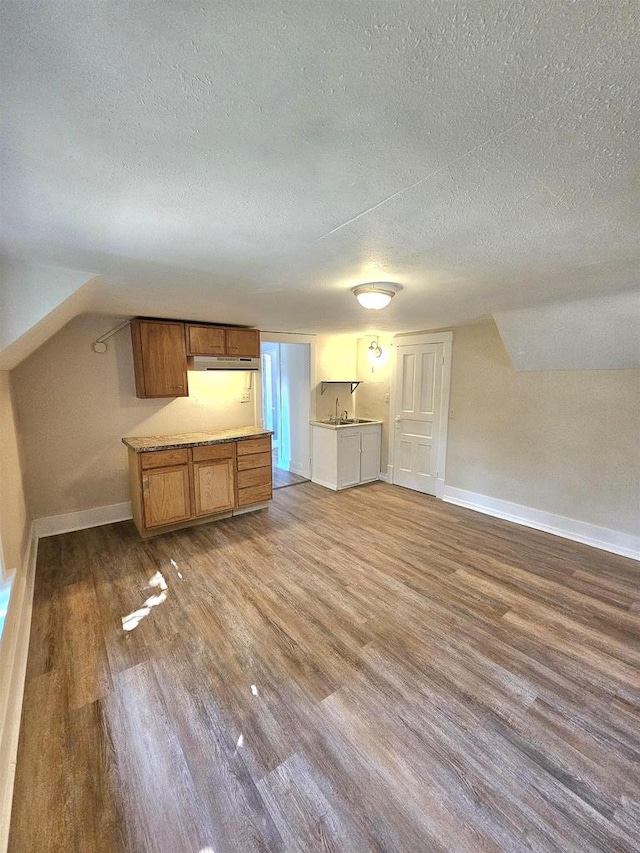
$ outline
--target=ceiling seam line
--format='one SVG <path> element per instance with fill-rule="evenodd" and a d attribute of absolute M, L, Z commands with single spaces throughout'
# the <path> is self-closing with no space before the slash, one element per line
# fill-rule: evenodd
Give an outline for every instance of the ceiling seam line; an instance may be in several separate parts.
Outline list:
<path fill-rule="evenodd" d="M 416 188 L 421 184 L 458 162 L 500 138 L 566 99 L 568 92 L 552 104 L 549 104 L 525 117 L 494 136 L 487 139 L 423 177 L 414 183 L 401 188 L 387 197 L 324 234 L 312 242 L 318 243 L 404 193 Z"/>

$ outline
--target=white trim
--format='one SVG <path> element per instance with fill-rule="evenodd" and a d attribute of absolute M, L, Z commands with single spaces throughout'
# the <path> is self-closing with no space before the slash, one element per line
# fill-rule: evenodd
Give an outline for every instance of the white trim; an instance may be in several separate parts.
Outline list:
<path fill-rule="evenodd" d="M 447 343 L 452 343 L 453 339 L 453 331 L 441 331 L 443 332 L 424 333 L 396 334 L 393 339 L 394 346 L 415 346 L 423 344 Z"/>
<path fill-rule="evenodd" d="M 76 511 L 70 513 L 36 519 L 33 523 L 33 532 L 36 537 L 40 538 L 132 519 L 132 508 L 130 500 L 117 504 Z"/>
<path fill-rule="evenodd" d="M 380 470 L 378 477 L 379 480 L 385 482 L 389 482 L 389 478 L 388 474 L 381 471 Z"/>
<path fill-rule="evenodd" d="M 610 552 L 640 561 L 640 537 L 591 524 L 511 502 L 453 487 L 445 486 L 443 501 L 462 506 L 495 517 L 500 518 Z"/>
<path fill-rule="evenodd" d="M 305 467 L 304 463 L 292 461 L 290 460 L 288 468 L 288 471 L 297 475 L 308 478 L 309 476 L 308 471 L 309 467 L 308 463 Z"/>
<path fill-rule="evenodd" d="M 37 551 L 37 540 L 32 528 L 23 563 L 23 569 L 15 576 L 0 648 L 0 682 L 3 692 L 0 703 L 0 851 L 7 851 L 19 735 L 31 625 Z"/>
<path fill-rule="evenodd" d="M 312 480 L 313 483 L 317 484 L 334 491 L 338 490 L 337 484 L 331 482 L 318 479 L 314 476 Z"/>
<path fill-rule="evenodd" d="M 316 388 L 318 384 L 317 373 L 317 357 L 316 352 L 317 344 L 315 335 L 261 331 L 260 343 L 296 343 L 309 345 L 309 388 L 310 410 L 310 420 L 316 420 Z M 262 421 L 262 371 L 257 373 L 255 400 L 254 423 L 264 425 Z"/>

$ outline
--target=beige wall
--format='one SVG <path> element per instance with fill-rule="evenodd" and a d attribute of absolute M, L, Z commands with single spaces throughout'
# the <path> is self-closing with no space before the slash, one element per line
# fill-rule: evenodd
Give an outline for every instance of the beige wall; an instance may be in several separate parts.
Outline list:
<path fill-rule="evenodd" d="M 357 339 L 357 379 L 362 382 L 355 393 L 355 414 L 359 417 L 382 421 L 381 472 L 386 473 L 388 460 L 389 420 L 390 404 L 387 399 L 390 394 L 391 370 L 393 359 L 392 341 L 390 337 L 378 336 L 378 341 L 382 351 L 380 358 L 373 358 L 368 348 L 372 341 L 376 339 L 375 335 Z"/>
<path fill-rule="evenodd" d="M 120 439 L 127 435 L 165 434 L 254 424 L 254 403 L 240 403 L 240 396 L 249 374 L 225 372 L 189 374 L 190 397 L 172 400 L 139 400 L 135 395 L 131 342 L 128 326 L 109 340 L 107 354 L 95 354 L 91 347 L 92 342 L 116 324 L 112 317 L 84 316 L 73 320 L 12 372 L 24 457 L 24 474 L 27 506 L 32 517 L 37 518 L 122 502 L 129 499 L 127 477 L 127 452 Z"/>
<path fill-rule="evenodd" d="M 15 411 L 9 372 L 0 371 L 0 537 L 1 549 L 0 560 L 3 570 L 0 577 L 13 569 L 21 567 L 26 550 L 28 521 L 24 497 L 18 438 L 15 423 Z"/>
<path fill-rule="evenodd" d="M 316 375 L 318 383 L 316 389 L 316 416 L 320 421 L 335 413 L 336 407 L 336 399 L 338 399 L 338 411 L 346 410 L 350 417 L 354 415 L 355 400 L 347 384 L 342 384 L 342 380 L 355 380 L 357 372 L 357 363 L 356 340 L 354 336 L 346 335 L 321 335 L 316 338 Z M 322 393 L 322 380 L 341 381 L 340 385 L 329 387 Z"/>
<path fill-rule="evenodd" d="M 640 534 L 639 512 L 640 502 L 640 370 L 549 371 L 517 373 L 513 370 L 493 321 L 454 329 L 451 405 L 455 415 L 450 424 L 445 484 L 631 534 Z"/>

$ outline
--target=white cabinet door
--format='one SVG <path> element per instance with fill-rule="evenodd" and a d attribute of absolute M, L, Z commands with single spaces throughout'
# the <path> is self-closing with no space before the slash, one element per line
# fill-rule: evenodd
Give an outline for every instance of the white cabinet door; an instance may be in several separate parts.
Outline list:
<path fill-rule="evenodd" d="M 349 429 L 341 432 L 339 436 L 338 447 L 339 458 L 338 461 L 338 488 L 341 489 L 361 483 L 360 474 L 361 438 L 360 429 Z"/>
<path fill-rule="evenodd" d="M 369 482 L 378 479 L 380 471 L 380 450 L 381 434 L 380 427 L 376 426 L 375 428 L 364 428 L 360 431 L 361 435 L 360 474 L 360 482 Z"/>

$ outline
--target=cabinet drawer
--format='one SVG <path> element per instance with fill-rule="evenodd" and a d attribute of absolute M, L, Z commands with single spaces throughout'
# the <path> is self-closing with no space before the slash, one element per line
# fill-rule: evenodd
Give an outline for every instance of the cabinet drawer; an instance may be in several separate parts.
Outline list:
<path fill-rule="evenodd" d="M 270 482 L 269 484 L 260 485 L 244 488 L 238 490 L 238 506 L 244 506 L 263 501 L 270 500 L 272 497 L 272 490 Z"/>
<path fill-rule="evenodd" d="M 237 460 L 237 470 L 240 471 L 257 468 L 271 468 L 272 460 L 271 452 L 265 452 L 263 453 L 256 453 L 244 456 L 238 455 Z"/>
<path fill-rule="evenodd" d="M 238 456 L 243 456 L 251 454 L 255 454 L 265 452 L 271 452 L 271 436 L 266 436 L 260 438 L 238 441 L 237 448 Z"/>
<path fill-rule="evenodd" d="M 231 459 L 235 458 L 235 443 L 231 442 L 226 443 L 194 447 L 192 449 L 192 458 L 194 462 L 203 461 L 223 459 Z"/>
<path fill-rule="evenodd" d="M 258 468 L 238 471 L 237 480 L 238 488 L 241 489 L 255 486 L 270 485 L 272 481 L 272 476 L 271 467 L 262 467 Z"/>
<path fill-rule="evenodd" d="M 182 448 L 163 451 L 154 451 L 141 453 L 141 466 L 143 470 L 180 464 L 189 462 L 189 452 L 187 448 Z"/>

